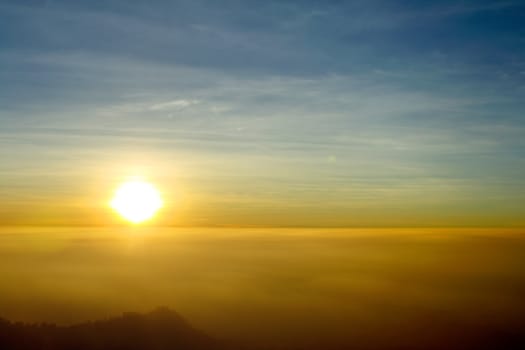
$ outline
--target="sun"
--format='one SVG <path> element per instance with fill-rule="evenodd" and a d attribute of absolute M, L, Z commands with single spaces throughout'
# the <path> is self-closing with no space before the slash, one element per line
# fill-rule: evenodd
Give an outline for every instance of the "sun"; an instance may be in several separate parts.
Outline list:
<path fill-rule="evenodd" d="M 163 205 L 163 202 L 159 192 L 151 183 L 139 180 L 132 180 L 121 184 L 117 189 L 109 205 L 120 214 L 125 219 L 132 223 L 137 224 L 152 218 Z"/>

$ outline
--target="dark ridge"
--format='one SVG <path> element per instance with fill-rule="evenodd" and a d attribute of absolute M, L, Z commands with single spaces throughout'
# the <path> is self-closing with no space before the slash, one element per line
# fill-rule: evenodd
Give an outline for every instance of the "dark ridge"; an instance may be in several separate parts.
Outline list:
<path fill-rule="evenodd" d="M 231 349 L 226 343 L 219 341 L 192 327 L 177 313 L 167 308 L 160 308 L 146 314 L 132 313 L 125 313 L 121 316 L 104 320 L 83 323 L 70 326 L 59 326 L 52 324 L 28 324 L 19 322 L 15 323 L 0 318 L 0 350 L 24 350 L 28 349 L 37 350 L 127 350 L 202 349 L 218 350 Z"/>
<path fill-rule="evenodd" d="M 163 350 L 301 350 L 445 350 L 518 350 L 525 349 L 525 336 L 521 322 L 517 327 L 469 326 L 454 323 L 447 319 L 427 319 L 405 328 L 401 325 L 392 329 L 379 329 L 361 334 L 351 332 L 357 325 L 348 325 L 349 337 L 325 337 L 314 341 L 315 335 L 306 332 L 293 342 L 281 343 L 275 339 L 267 339 L 263 342 L 254 340 L 251 344 L 230 342 L 216 339 L 194 328 L 177 313 L 167 308 L 160 308 L 145 314 L 127 312 L 118 317 L 66 326 L 59 326 L 52 324 L 30 324 L 5 320 L 0 318 L 0 350 Z M 320 327 L 319 334 L 324 333 Z"/>

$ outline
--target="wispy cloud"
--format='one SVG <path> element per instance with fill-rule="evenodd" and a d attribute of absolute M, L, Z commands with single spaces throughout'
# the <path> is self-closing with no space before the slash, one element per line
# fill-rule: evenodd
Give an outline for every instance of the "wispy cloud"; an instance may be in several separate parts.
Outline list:
<path fill-rule="evenodd" d="M 176 100 L 158 103 L 151 106 L 150 105 L 150 110 L 154 111 L 171 110 L 182 110 L 187 108 L 193 105 L 199 104 L 201 102 L 197 100 L 191 100 L 179 99 L 181 100 Z"/>

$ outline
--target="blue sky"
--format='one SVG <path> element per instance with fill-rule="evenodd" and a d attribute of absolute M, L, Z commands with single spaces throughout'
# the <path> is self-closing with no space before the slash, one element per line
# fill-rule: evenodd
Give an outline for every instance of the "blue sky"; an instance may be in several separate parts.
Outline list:
<path fill-rule="evenodd" d="M 310 225 L 315 226 L 524 225 L 525 210 L 525 6 L 519 1 L 152 1 L 1 1 L 0 11 L 0 194 L 4 199 L 0 207 L 0 220 L 11 224 L 29 217 L 51 223 L 86 223 L 86 213 L 99 213 L 113 185 L 127 176 L 139 174 L 157 181 L 174 204 L 166 223 L 200 225 Z"/>

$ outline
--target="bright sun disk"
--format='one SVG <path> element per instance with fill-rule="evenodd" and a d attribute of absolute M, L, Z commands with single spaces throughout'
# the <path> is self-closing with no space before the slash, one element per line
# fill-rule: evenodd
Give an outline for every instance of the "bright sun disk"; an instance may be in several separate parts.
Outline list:
<path fill-rule="evenodd" d="M 163 203 L 159 191 L 150 183 L 138 180 L 133 180 L 121 184 L 116 191 L 114 196 L 109 205 L 120 214 L 125 219 L 133 223 L 140 223 L 153 217 L 158 210 L 162 207 Z"/>

